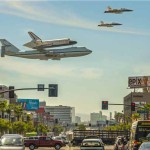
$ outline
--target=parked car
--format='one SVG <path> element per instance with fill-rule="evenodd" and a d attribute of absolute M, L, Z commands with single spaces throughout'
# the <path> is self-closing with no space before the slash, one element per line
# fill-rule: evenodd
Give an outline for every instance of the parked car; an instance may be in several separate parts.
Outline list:
<path fill-rule="evenodd" d="M 50 137 L 46 136 L 40 136 L 39 135 L 38 140 L 32 139 L 25 139 L 25 145 L 27 148 L 28 146 L 30 150 L 33 150 L 39 147 L 53 147 L 57 150 L 58 150 L 62 147 L 67 145 L 63 142 L 59 140 L 55 140 Z"/>
<path fill-rule="evenodd" d="M 104 146 L 102 142 L 100 141 L 102 140 L 96 139 L 84 139 L 81 144 L 80 149 L 81 150 L 104 150 Z"/>
<path fill-rule="evenodd" d="M 9 149 L 14 150 L 25 150 L 24 141 L 24 139 L 21 135 L 17 134 L 6 134 L 2 136 L 0 140 L 0 150 L 11 150 Z"/>
<path fill-rule="evenodd" d="M 139 150 L 150 150 L 150 142 L 144 142 L 140 145 Z"/>

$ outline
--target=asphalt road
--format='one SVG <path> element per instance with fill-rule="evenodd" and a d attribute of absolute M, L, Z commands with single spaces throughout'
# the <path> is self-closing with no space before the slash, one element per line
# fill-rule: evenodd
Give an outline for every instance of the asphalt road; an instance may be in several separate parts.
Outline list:
<path fill-rule="evenodd" d="M 80 147 L 69 147 L 67 146 L 60 149 L 61 150 L 80 150 Z M 109 145 L 108 147 L 106 144 L 105 149 L 106 150 L 113 150 L 113 145 Z M 39 148 L 36 150 L 55 150 L 55 148 Z M 29 148 L 24 149 L 27 150 L 29 150 Z"/>

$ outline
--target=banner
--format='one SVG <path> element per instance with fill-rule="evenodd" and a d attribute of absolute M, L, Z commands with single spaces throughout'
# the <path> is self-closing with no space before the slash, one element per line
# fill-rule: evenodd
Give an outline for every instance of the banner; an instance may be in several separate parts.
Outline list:
<path fill-rule="evenodd" d="M 139 76 L 135 77 L 129 77 L 128 80 L 128 87 L 133 88 L 137 88 L 150 87 L 150 76 Z"/>
<path fill-rule="evenodd" d="M 30 110 L 28 111 L 32 110 L 36 110 L 39 109 L 39 99 L 18 99 L 17 102 L 21 103 L 24 110 Z"/>

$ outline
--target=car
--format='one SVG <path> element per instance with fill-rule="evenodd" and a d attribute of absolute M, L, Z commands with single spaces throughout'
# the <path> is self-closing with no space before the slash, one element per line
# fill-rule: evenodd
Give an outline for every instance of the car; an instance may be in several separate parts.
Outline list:
<path fill-rule="evenodd" d="M 87 136 L 83 139 L 99 139 L 102 144 L 105 145 L 102 140 L 99 136 L 89 135 L 91 136 Z"/>
<path fill-rule="evenodd" d="M 67 139 L 67 138 L 59 136 L 54 136 L 56 137 L 51 137 L 55 140 L 59 140 L 62 141 L 66 144 L 70 143 L 69 142 Z"/>
<path fill-rule="evenodd" d="M 139 150 L 150 150 L 150 142 L 144 142 L 140 145 Z"/>
<path fill-rule="evenodd" d="M 118 136 L 116 139 L 114 146 L 114 150 L 128 150 L 128 143 L 125 137 L 121 136 Z"/>
<path fill-rule="evenodd" d="M 102 142 L 100 141 L 102 140 L 96 139 L 84 139 L 81 144 L 80 149 L 81 150 L 104 150 L 104 146 Z"/>
<path fill-rule="evenodd" d="M 25 150 L 24 141 L 24 140 L 23 136 L 22 136 L 18 134 L 5 134 L 7 135 L 3 135 L 0 140 L 0 150 L 11 150 L 9 149 L 14 150 Z"/>
<path fill-rule="evenodd" d="M 25 145 L 27 148 L 28 146 L 30 150 L 33 150 L 39 147 L 53 147 L 57 150 L 58 150 L 62 147 L 66 146 L 66 145 L 63 141 L 51 139 L 53 138 L 46 136 L 39 136 L 38 139 L 33 138 L 31 139 L 26 139 L 25 141 Z"/>

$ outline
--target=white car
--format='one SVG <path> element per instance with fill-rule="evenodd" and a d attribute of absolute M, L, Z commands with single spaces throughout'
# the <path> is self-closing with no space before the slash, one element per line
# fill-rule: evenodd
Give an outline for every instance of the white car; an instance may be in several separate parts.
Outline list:
<path fill-rule="evenodd" d="M 84 139 L 81 144 L 80 149 L 81 150 L 104 150 L 104 146 L 102 142 L 100 141 L 102 140 L 96 139 Z"/>
<path fill-rule="evenodd" d="M 0 150 L 25 150 L 24 141 L 23 137 L 21 135 L 17 134 L 5 134 L 7 135 L 3 135 L 0 140 Z"/>
<path fill-rule="evenodd" d="M 139 150 L 150 150 L 150 142 L 144 142 L 140 145 Z"/>

